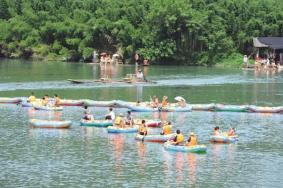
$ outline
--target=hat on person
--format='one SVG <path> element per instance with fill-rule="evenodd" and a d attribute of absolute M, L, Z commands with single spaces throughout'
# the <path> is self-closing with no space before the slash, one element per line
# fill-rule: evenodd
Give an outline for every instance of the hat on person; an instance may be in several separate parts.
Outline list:
<path fill-rule="evenodd" d="M 191 131 L 190 136 L 195 136 L 194 132 L 192 132 Z"/>
<path fill-rule="evenodd" d="M 125 115 L 122 113 L 120 113 L 119 116 L 122 117 Z"/>

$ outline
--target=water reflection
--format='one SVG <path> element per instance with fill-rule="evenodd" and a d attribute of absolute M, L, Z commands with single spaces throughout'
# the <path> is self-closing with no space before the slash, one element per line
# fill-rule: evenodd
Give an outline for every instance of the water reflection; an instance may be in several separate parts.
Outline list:
<path fill-rule="evenodd" d="M 177 185 L 180 185 L 178 186 L 182 185 L 182 184 L 184 180 L 184 171 L 185 173 L 184 168 L 185 167 L 184 162 L 185 162 L 183 153 L 179 152 L 177 152 L 176 155 L 175 165 L 176 169 L 176 179 Z"/>
<path fill-rule="evenodd" d="M 64 138 L 69 135 L 69 130 L 67 129 L 48 129 L 34 128 L 30 128 L 29 131 L 29 136 L 33 138 L 38 138 L 36 139 L 41 138 L 52 137 L 59 138 L 58 142 L 61 138 Z"/>
<path fill-rule="evenodd" d="M 34 108 L 29 108 L 27 111 L 29 119 L 35 119 L 50 120 L 61 121 L 62 113 L 61 111 L 48 111 L 34 110 Z"/>
<path fill-rule="evenodd" d="M 143 143 L 145 142 L 136 142 L 137 150 L 139 159 L 138 164 L 139 162 L 140 171 L 142 171 L 144 173 L 146 165 L 146 144 Z"/>
<path fill-rule="evenodd" d="M 115 77 L 117 77 L 118 72 L 117 65 L 115 64 L 100 64 L 100 78 L 107 78 L 111 79 Z"/>
<path fill-rule="evenodd" d="M 136 101 L 143 101 L 143 87 L 144 86 L 137 84 L 136 89 L 136 98 L 137 96 Z"/>
<path fill-rule="evenodd" d="M 109 134 L 109 141 L 110 143 L 113 147 L 113 152 L 114 156 L 115 166 L 116 175 L 119 176 L 121 175 L 122 171 L 122 160 L 124 148 L 125 139 L 125 135 L 121 134 Z"/>
<path fill-rule="evenodd" d="M 195 185 L 196 181 L 197 174 L 196 167 L 197 163 L 196 154 L 194 154 L 188 153 L 187 156 L 187 158 L 189 170 L 188 178 L 190 186 L 191 185 Z"/>

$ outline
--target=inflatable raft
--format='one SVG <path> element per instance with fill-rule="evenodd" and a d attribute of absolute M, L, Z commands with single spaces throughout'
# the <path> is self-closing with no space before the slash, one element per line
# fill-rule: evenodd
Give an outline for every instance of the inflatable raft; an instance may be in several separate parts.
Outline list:
<path fill-rule="evenodd" d="M 238 137 L 237 135 L 233 136 L 219 135 L 215 136 L 217 135 L 212 135 L 210 138 L 210 142 L 219 143 L 236 143 L 234 142 L 238 141 Z"/>
<path fill-rule="evenodd" d="M 34 106 L 35 111 L 36 110 L 51 111 L 62 111 L 63 109 L 63 107 L 59 107 L 49 106 Z"/>
<path fill-rule="evenodd" d="M 61 129 L 65 129 L 70 127 L 72 123 L 71 121 L 57 121 L 43 120 L 35 119 L 31 119 L 29 122 L 31 126 L 31 127 L 36 128 L 50 128 Z"/>
<path fill-rule="evenodd" d="M 160 127 L 162 123 L 161 120 L 157 119 L 145 119 L 145 125 L 148 127 Z M 141 125 L 142 119 L 134 119 L 134 124 L 139 125 Z"/>
<path fill-rule="evenodd" d="M 71 100 L 63 99 L 61 100 L 60 101 L 60 106 L 83 106 L 83 101 L 79 100 Z"/>
<path fill-rule="evenodd" d="M 101 127 L 105 127 L 112 126 L 113 124 L 113 122 L 108 120 L 97 120 L 91 121 L 81 120 L 80 123 L 81 126 L 88 126 Z"/>
<path fill-rule="evenodd" d="M 214 110 L 215 104 L 213 103 L 209 104 L 191 104 L 193 112 L 194 111 L 210 111 Z"/>
<path fill-rule="evenodd" d="M 25 102 L 24 102 L 20 105 L 23 107 L 33 107 L 33 103 Z"/>
<path fill-rule="evenodd" d="M 165 144 L 164 142 L 164 148 L 169 151 L 185 152 L 198 153 L 205 153 L 207 149 L 208 148 L 204 145 L 187 146 L 172 145 L 170 142 L 166 142 Z"/>
<path fill-rule="evenodd" d="M 0 97 L 0 103 L 15 104 L 22 102 L 21 101 L 21 99 L 19 98 L 10 98 Z"/>
<path fill-rule="evenodd" d="M 144 136 L 144 135 L 137 134 L 135 137 L 135 139 L 141 141 L 156 142 L 165 142 L 169 140 L 169 139 L 173 139 L 174 138 L 176 134 L 160 135 L 148 135 Z"/>
<path fill-rule="evenodd" d="M 115 126 L 110 126 L 108 127 L 107 128 L 107 132 L 110 133 L 134 133 L 138 132 L 138 126 L 131 127 L 127 128 L 122 128 Z"/>
<path fill-rule="evenodd" d="M 253 106 L 249 106 L 249 110 L 250 112 L 259 113 L 282 113 L 283 111 L 283 107 L 279 106 L 281 107 L 263 107 Z"/>
<path fill-rule="evenodd" d="M 216 104 L 214 108 L 215 111 L 230 112 L 248 112 L 249 108 L 247 105 L 228 105 L 220 104 Z"/>

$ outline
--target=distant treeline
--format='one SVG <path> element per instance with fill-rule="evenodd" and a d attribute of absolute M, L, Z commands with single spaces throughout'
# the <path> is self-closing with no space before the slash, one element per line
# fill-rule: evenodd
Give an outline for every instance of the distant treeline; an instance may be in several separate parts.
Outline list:
<path fill-rule="evenodd" d="M 162 63 L 174 62 L 187 64 L 208 65 L 213 64 L 224 58 L 236 53 L 246 54 L 251 53 L 252 37 L 263 36 L 283 36 L 283 2 L 276 0 L 0 0 L 0 56 L 7 57 L 22 57 L 27 58 L 31 57 L 77 61 L 82 60 L 86 61 L 91 59 L 94 49 L 99 53 L 104 51 L 113 53 L 117 52 L 123 55 L 125 59 L 130 58 L 136 52 L 156 63 Z"/>

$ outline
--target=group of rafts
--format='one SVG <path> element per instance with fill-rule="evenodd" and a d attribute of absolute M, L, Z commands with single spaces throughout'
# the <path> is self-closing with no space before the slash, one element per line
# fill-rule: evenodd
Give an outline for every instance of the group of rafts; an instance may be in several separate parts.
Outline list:
<path fill-rule="evenodd" d="M 167 103 L 167 97 L 163 97 L 161 104 L 153 98 L 150 102 L 128 102 L 119 100 L 107 101 L 79 100 L 68 100 L 60 99 L 56 94 L 53 100 L 47 99 L 53 101 L 53 105 L 47 104 L 44 105 L 44 100 L 47 100 L 45 95 L 41 100 L 36 99 L 32 102 L 24 98 L 0 98 L 0 103 L 11 103 L 20 104 L 24 107 L 32 107 L 36 110 L 58 111 L 62 111 L 64 106 L 84 106 L 87 110 L 86 106 L 104 107 L 127 108 L 132 111 L 141 112 L 153 112 L 157 111 L 168 112 L 188 112 L 193 110 L 198 111 L 208 111 L 247 112 L 270 113 L 283 113 L 283 107 L 260 107 L 252 105 L 235 105 L 213 104 L 187 104 L 182 97 L 176 97 L 177 103 Z M 168 150 L 188 152 L 206 152 L 206 146 L 197 144 L 196 140 L 194 139 L 195 135 L 191 134 L 187 143 L 185 143 L 182 134 L 177 131 L 176 133 L 172 133 L 167 123 L 163 123 L 159 120 L 146 120 L 143 122 L 139 119 L 132 119 L 131 123 L 127 123 L 127 118 L 123 121 L 121 116 L 117 116 L 114 120 L 96 120 L 92 119 L 88 120 L 82 119 L 80 122 L 81 126 L 86 126 L 107 127 L 107 131 L 110 133 L 138 133 L 135 138 L 142 141 L 161 142 L 165 142 L 164 147 Z M 32 119 L 30 121 L 31 126 L 35 128 L 69 128 L 73 122 L 69 121 L 55 121 Z M 214 134 L 210 137 L 210 141 L 220 143 L 232 143 L 237 141 L 237 135 L 229 133 L 220 133 L 216 130 L 214 130 Z M 163 126 L 163 130 L 161 134 L 147 134 L 148 127 L 155 128 L 159 127 Z"/>

